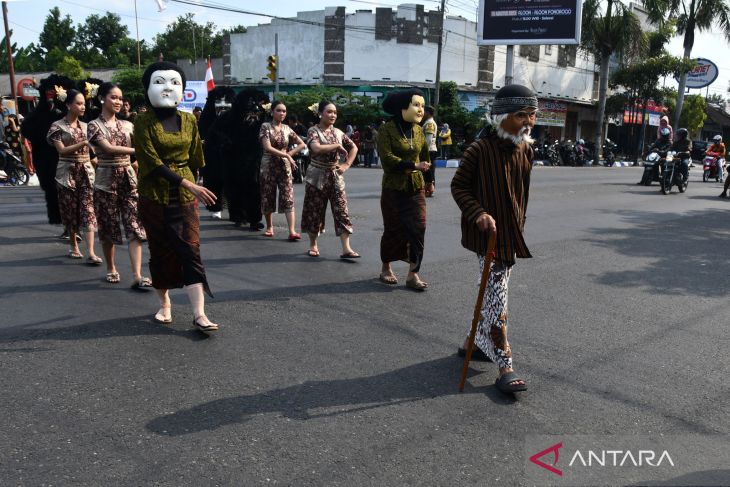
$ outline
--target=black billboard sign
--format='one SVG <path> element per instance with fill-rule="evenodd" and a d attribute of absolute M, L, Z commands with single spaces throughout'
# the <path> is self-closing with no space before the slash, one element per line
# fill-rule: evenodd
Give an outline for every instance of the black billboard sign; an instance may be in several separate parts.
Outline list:
<path fill-rule="evenodd" d="M 478 45 L 562 44 L 578 44 L 580 39 L 581 15 L 582 0 L 480 0 L 478 23 Z"/>

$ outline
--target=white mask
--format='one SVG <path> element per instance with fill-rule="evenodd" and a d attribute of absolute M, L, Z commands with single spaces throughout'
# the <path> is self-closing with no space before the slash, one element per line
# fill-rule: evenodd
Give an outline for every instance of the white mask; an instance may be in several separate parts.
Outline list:
<path fill-rule="evenodd" d="M 156 108 L 173 108 L 178 106 L 183 100 L 183 84 L 181 76 L 176 70 L 157 70 L 152 73 L 147 93 L 152 106 Z"/>

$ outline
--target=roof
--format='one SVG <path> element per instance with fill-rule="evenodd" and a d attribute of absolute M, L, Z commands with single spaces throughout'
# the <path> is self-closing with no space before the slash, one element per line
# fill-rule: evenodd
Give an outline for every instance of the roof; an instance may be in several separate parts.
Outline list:
<path fill-rule="evenodd" d="M 111 81 L 112 77 L 119 69 L 91 69 L 86 71 L 90 73 L 90 77 L 100 79 L 103 81 Z M 31 73 L 15 72 L 15 80 L 17 84 L 21 79 L 28 78 L 35 79 L 38 83 L 42 79 L 47 77 L 54 72 L 37 72 Z M 5 73 L 0 74 L 0 94 L 10 97 L 11 93 L 9 74 Z"/>
<path fill-rule="evenodd" d="M 720 106 L 712 104 L 708 104 L 706 109 L 706 113 L 708 116 L 708 120 L 717 125 L 724 127 L 730 127 L 730 114 L 724 111 Z"/>

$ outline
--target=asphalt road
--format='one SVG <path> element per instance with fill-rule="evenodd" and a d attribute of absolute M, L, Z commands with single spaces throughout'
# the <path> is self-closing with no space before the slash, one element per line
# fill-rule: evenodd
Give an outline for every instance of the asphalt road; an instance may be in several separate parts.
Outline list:
<path fill-rule="evenodd" d="M 668 485 L 712 483 L 699 471 L 730 481 L 729 462 L 717 464 L 729 450 L 730 416 L 727 240 L 730 235 L 729 202 L 717 198 L 721 184 L 701 182 L 695 169 L 687 194 L 662 196 L 657 187 L 636 186 L 641 169 L 627 168 L 534 168 L 525 236 L 534 256 L 515 265 L 510 288 L 510 337 L 517 369 L 531 388 L 516 399 L 502 396 L 493 385 L 497 370 L 493 364 L 473 363 L 465 393 L 456 391 L 462 362 L 454 355 L 472 320 L 478 274 L 475 258 L 460 246 L 459 214 L 447 188 L 454 169 L 439 169 L 436 198 L 429 199 L 426 253 L 421 275 L 431 286 L 421 295 L 402 286 L 406 264 L 394 265 L 402 284 L 393 288 L 379 282 L 380 170 L 356 168 L 346 174 L 355 232 L 351 242 L 364 258 L 343 262 L 329 214 L 319 260 L 306 256 L 307 243 L 287 243 L 283 215 L 275 215 L 277 236 L 272 240 L 202 216 L 202 254 L 215 297 L 208 302 L 208 315 L 223 326 L 217 337 L 207 339 L 192 329 L 190 307 L 182 290 L 173 291 L 173 326 L 155 325 L 156 297 L 131 291 L 126 248 L 117 252 L 122 284 L 106 284 L 103 271 L 66 258 L 66 244 L 54 238 L 61 230 L 46 224 L 41 191 L 36 188 L 0 188 L 0 432 L 0 485 L 540 485 L 560 480 L 529 469 L 528 453 L 540 451 L 533 435 L 592 435 L 600 439 L 619 435 L 712 438 L 725 448 L 707 453 L 706 464 L 685 466 Z M 632 469 L 616 477 L 618 484 L 664 479 L 653 470 Z M 299 215 L 304 188 L 296 186 Z"/>

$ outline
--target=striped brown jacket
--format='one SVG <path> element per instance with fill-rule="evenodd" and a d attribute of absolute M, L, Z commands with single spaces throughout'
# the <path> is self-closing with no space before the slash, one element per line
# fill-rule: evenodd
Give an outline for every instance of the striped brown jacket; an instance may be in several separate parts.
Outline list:
<path fill-rule="evenodd" d="M 496 248 L 496 258 L 507 265 L 514 265 L 516 256 L 522 258 L 532 257 L 523 238 L 525 217 L 528 200 L 533 151 L 525 142 L 517 146 L 492 134 L 473 142 L 465 151 L 451 184 L 452 194 L 462 213 L 461 221 L 462 237 L 461 243 L 467 249 L 484 256 L 487 249 L 488 234 L 479 230 L 475 222 L 481 214 L 486 212 L 495 219 L 497 231 Z"/>

